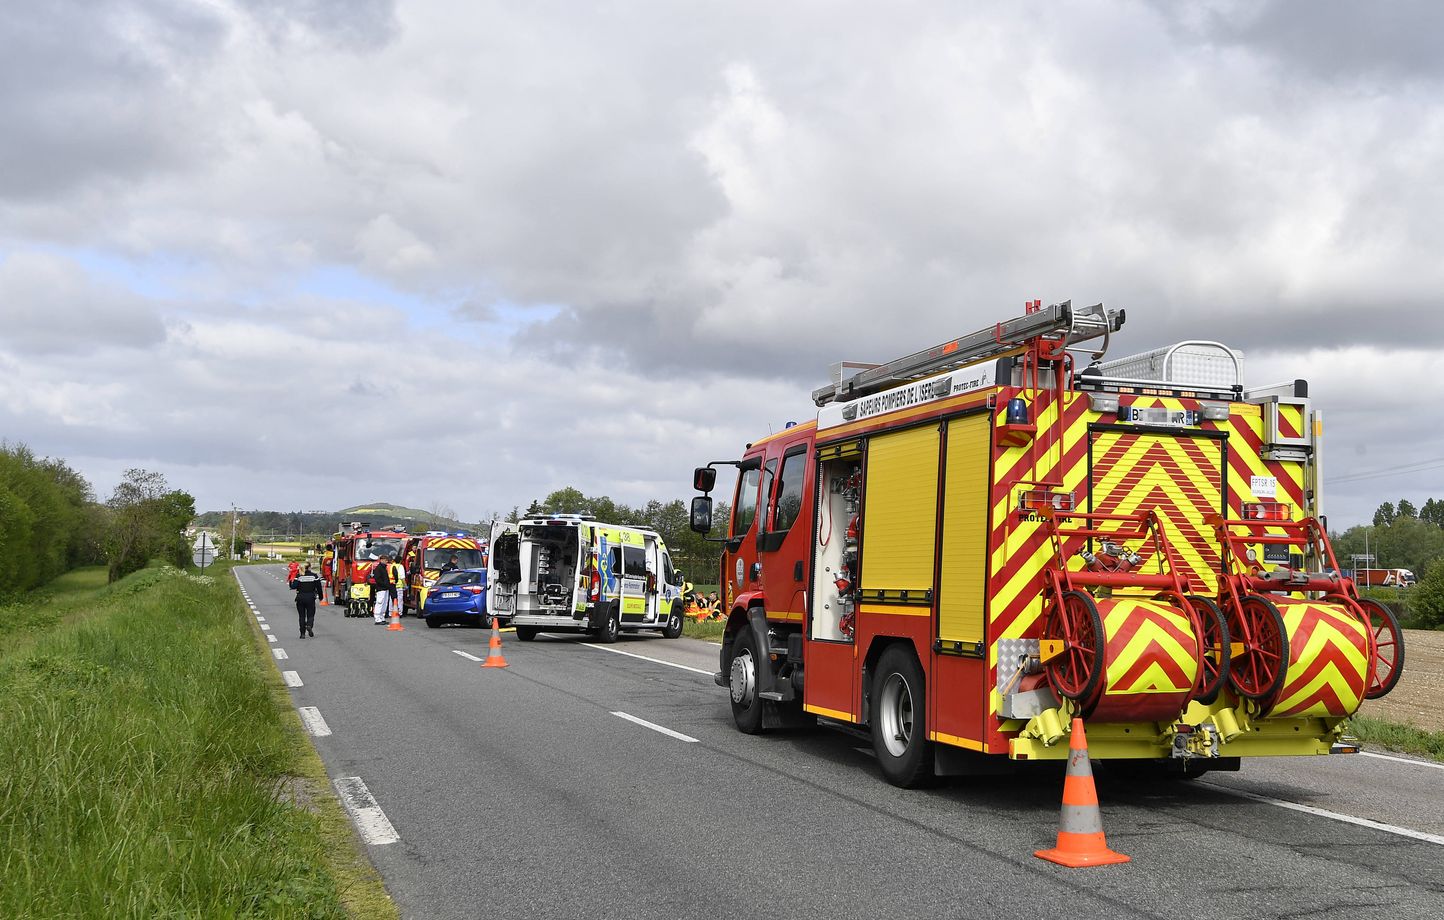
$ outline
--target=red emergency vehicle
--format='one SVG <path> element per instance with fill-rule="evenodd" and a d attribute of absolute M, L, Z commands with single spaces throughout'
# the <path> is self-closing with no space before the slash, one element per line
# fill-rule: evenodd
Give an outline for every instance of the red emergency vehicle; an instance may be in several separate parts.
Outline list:
<path fill-rule="evenodd" d="M 399 559 L 401 555 L 404 543 L 410 535 L 404 531 L 383 529 L 373 530 L 368 522 L 353 522 L 344 524 L 333 542 L 335 556 L 332 567 L 331 586 L 335 604 L 344 607 L 346 616 L 366 616 L 370 614 L 371 591 L 367 579 L 373 565 L 381 558 Z"/>
<path fill-rule="evenodd" d="M 832 383 L 813 392 L 818 416 L 748 445 L 741 460 L 710 463 L 694 473 L 695 488 L 710 494 L 719 464 L 739 469 L 719 572 L 727 619 L 716 682 L 729 690 L 735 723 L 746 733 L 817 717 L 869 728 L 884 776 L 899 785 L 996 766 L 989 754 L 1018 760 L 1067 758 L 1066 727 L 1074 715 L 1086 718 L 1093 757 L 1165 761 L 1188 773 L 1237 768 L 1241 756 L 1327 753 L 1344 749 L 1346 721 L 1364 699 L 1387 694 L 1403 670 L 1403 637 L 1391 612 L 1359 596 L 1338 566 L 1319 520 L 1322 414 L 1312 409 L 1304 380 L 1249 390 L 1242 381 L 1242 355 L 1216 342 L 1188 342 L 1105 363 L 1099 361 L 1124 312 L 1032 302 L 1021 316 L 882 365 L 838 365 Z M 707 493 L 692 499 L 692 529 L 710 532 L 712 500 Z M 1099 342 L 1090 364 L 1080 344 Z"/>

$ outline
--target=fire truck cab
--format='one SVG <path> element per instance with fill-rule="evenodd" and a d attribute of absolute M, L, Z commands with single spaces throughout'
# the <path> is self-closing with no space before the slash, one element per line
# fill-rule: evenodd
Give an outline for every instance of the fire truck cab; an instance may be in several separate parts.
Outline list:
<path fill-rule="evenodd" d="M 332 592 L 336 604 L 343 606 L 346 617 L 361 617 L 370 615 L 371 592 L 368 577 L 373 565 L 381 559 L 398 559 L 408 534 L 403 531 L 385 530 L 373 530 L 368 522 L 352 522 L 342 525 L 340 534 L 334 540 L 334 559 L 332 571 Z"/>
<path fill-rule="evenodd" d="M 407 612 L 419 612 L 425 602 L 426 596 L 444 568 L 451 567 L 458 569 L 481 569 L 486 567 L 486 552 L 479 540 L 464 532 L 429 531 L 408 537 L 403 544 L 401 555 L 406 575 L 403 615 Z"/>
<path fill-rule="evenodd" d="M 1070 718 L 1084 717 L 1094 758 L 1167 761 L 1187 773 L 1236 768 L 1242 756 L 1343 751 L 1345 721 L 1365 699 L 1388 693 L 1403 667 L 1403 637 L 1390 611 L 1359 596 L 1335 560 L 1319 515 L 1321 414 L 1312 409 L 1304 381 L 1251 389 L 1242 382 L 1242 354 L 1215 342 L 1190 342 L 1102 364 L 1103 350 L 1125 320 L 1122 310 L 1031 302 L 1023 315 L 883 365 L 836 365 L 832 383 L 814 392 L 817 417 L 750 444 L 740 460 L 713 462 L 695 471 L 692 529 L 708 533 L 718 465 L 738 469 L 719 573 L 728 618 L 715 682 L 728 689 L 737 728 L 750 733 L 817 717 L 869 728 L 884 776 L 911 786 L 931 775 L 972 772 L 998 759 L 1065 759 Z M 1086 356 L 1078 346 L 1101 339 L 1101 347 Z"/>
<path fill-rule="evenodd" d="M 601 642 L 614 643 L 622 631 L 659 630 L 669 639 L 682 634 L 685 602 L 681 595 L 682 578 L 673 568 L 667 547 L 658 533 L 647 529 L 597 523 L 590 514 L 560 514 L 493 524 L 488 569 L 488 614 L 509 618 L 520 640 L 531 641 L 538 632 L 591 632 Z"/>

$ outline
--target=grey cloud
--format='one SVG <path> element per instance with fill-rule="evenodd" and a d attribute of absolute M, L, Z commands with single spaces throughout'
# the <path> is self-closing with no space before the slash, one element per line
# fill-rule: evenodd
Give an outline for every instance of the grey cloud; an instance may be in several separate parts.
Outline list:
<path fill-rule="evenodd" d="M 29 251 L 12 253 L 0 261 L 0 314 L 4 319 L 5 334 L 0 345 L 13 351 L 53 354 L 87 354 L 104 347 L 145 348 L 165 341 L 166 329 L 158 306 L 123 288 L 95 280 L 73 261 L 47 254 Z"/>
<path fill-rule="evenodd" d="M 1398 80 L 1419 79 L 1434 82 L 1444 78 L 1444 59 L 1439 52 L 1438 38 L 1444 31 L 1444 8 L 1431 0 L 1402 0 L 1386 3 L 1361 3 L 1348 0 L 1271 0 L 1243 3 L 1214 3 L 1200 7 L 1155 1 L 1157 9 L 1206 41 L 1248 48 L 1281 62 L 1292 69 L 1326 81 L 1367 81 L 1375 83 Z"/>

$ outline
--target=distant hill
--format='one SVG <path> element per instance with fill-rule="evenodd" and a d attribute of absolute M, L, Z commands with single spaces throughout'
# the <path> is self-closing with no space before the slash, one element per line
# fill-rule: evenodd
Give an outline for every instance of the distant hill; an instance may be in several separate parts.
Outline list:
<path fill-rule="evenodd" d="M 477 525 L 421 510 L 383 502 L 375 502 L 330 512 L 288 512 L 257 510 L 243 510 L 238 513 L 246 519 L 246 531 L 253 537 L 324 540 L 336 531 L 342 522 L 363 521 L 378 529 L 400 525 L 413 532 L 435 529 L 476 531 Z M 230 511 L 208 511 L 197 516 L 193 523 L 199 528 L 228 528 L 231 517 Z"/>

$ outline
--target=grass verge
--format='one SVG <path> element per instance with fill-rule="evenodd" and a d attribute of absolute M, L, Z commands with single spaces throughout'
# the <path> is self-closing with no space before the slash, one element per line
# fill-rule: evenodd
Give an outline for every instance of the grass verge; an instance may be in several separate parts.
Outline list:
<path fill-rule="evenodd" d="M 688 617 L 684 623 L 684 635 L 689 637 L 718 643 L 722 643 L 725 624 L 725 620 L 708 620 L 698 621 Z"/>
<path fill-rule="evenodd" d="M 326 804 L 339 811 L 319 763 L 307 763 L 297 718 L 277 700 L 275 668 L 259 654 L 251 623 L 228 572 L 196 577 L 170 568 L 151 568 L 108 586 L 85 571 L 24 602 L 27 636 L 0 649 L 0 751 L 5 752 L 0 778 L 0 916 L 101 917 L 217 916 L 323 918 L 347 916 L 353 882 L 332 868 L 337 839 L 354 852 L 348 822 L 338 837 Z M 364 916 L 396 916 L 394 908 L 357 914 Z M 323 792 L 304 792 L 308 780 Z"/>
<path fill-rule="evenodd" d="M 1364 745 L 1381 747 L 1396 751 L 1421 755 L 1444 763 L 1444 732 L 1429 731 L 1402 724 L 1357 715 L 1350 720 L 1351 731 Z"/>

